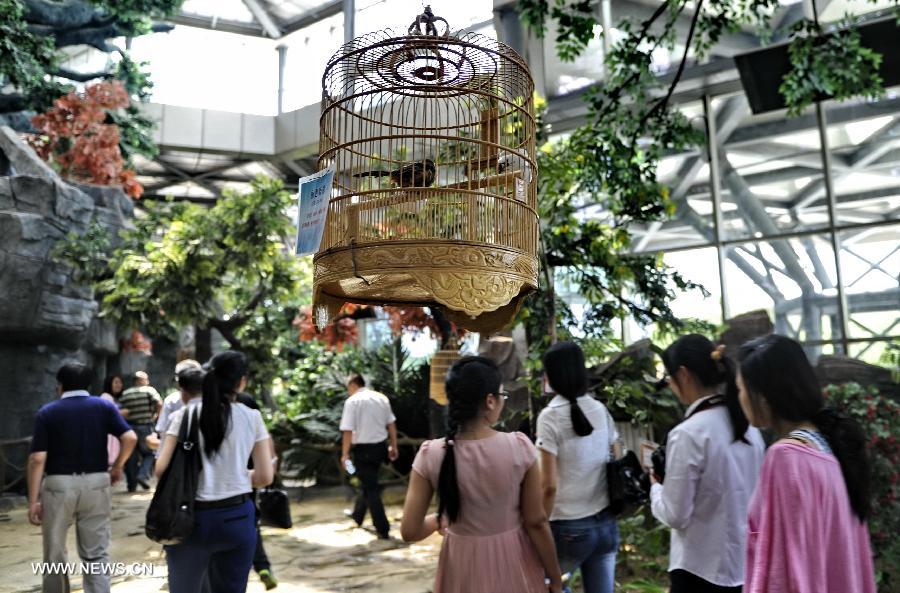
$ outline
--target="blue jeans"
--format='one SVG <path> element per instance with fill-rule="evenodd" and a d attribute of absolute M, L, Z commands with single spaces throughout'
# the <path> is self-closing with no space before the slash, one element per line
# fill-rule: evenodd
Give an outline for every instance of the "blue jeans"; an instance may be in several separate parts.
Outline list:
<path fill-rule="evenodd" d="M 208 572 L 210 589 L 216 593 L 244 593 L 257 543 L 256 519 L 253 500 L 247 500 L 240 504 L 225 508 L 196 510 L 194 531 L 183 544 L 165 546 L 167 557 L 169 588 L 170 593 L 199 593 Z"/>
<path fill-rule="evenodd" d="M 562 573 L 572 572 L 580 568 L 584 593 L 613 593 L 614 587 L 615 560 L 619 541 L 619 536 L 617 524 L 612 514 L 605 510 L 596 515 L 574 520 L 560 520 L 550 522 Z"/>

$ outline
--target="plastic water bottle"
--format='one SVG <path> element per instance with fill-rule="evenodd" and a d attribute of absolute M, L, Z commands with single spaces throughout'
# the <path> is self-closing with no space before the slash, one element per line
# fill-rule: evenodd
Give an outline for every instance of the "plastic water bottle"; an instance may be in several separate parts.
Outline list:
<path fill-rule="evenodd" d="M 351 475 L 355 474 L 356 470 L 354 465 L 352 461 L 348 458 L 344 463 L 345 468 L 348 474 Z"/>

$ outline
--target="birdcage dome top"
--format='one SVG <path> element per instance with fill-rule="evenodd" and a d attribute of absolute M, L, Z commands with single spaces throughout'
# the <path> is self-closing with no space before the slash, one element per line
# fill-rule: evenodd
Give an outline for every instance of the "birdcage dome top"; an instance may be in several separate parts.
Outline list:
<path fill-rule="evenodd" d="M 450 97 L 473 93 L 485 93 L 489 90 L 509 86 L 504 80 L 515 72 L 529 72 L 526 63 L 514 50 L 493 38 L 473 32 L 468 32 L 435 36 L 414 34 L 386 29 L 364 35 L 342 46 L 327 63 L 323 79 L 323 88 L 326 100 L 339 101 L 343 98 L 381 92 L 420 97 Z M 517 89 L 521 92 L 528 92 L 533 89 Z M 530 74 L 522 79 L 531 80 Z"/>

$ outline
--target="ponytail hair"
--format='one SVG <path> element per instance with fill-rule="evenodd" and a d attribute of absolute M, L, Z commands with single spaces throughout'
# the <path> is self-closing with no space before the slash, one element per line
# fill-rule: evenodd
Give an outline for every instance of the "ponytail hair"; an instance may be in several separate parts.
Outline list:
<path fill-rule="evenodd" d="M 859 424 L 847 415 L 826 406 L 822 391 L 814 370 L 799 343 L 787 337 L 774 334 L 745 343 L 742 347 L 740 371 L 751 405 L 757 409 L 762 398 L 767 402 L 773 415 L 782 420 L 792 422 L 811 422 L 822 433 L 840 464 L 851 507 L 861 521 L 865 521 L 870 512 L 871 472 L 870 462 L 865 447 L 865 436 Z"/>
<path fill-rule="evenodd" d="M 577 398 L 586 393 L 588 381 L 583 350 L 573 342 L 563 341 L 552 345 L 544 355 L 543 360 L 544 371 L 550 386 L 554 392 L 566 398 L 570 403 L 571 419 L 574 431 L 579 436 L 587 436 L 593 432 L 593 427 L 577 403 Z"/>
<path fill-rule="evenodd" d="M 498 394 L 501 384 L 500 370 L 494 361 L 482 356 L 469 356 L 460 359 L 451 366 L 448 372 L 445 387 L 448 400 L 448 430 L 446 436 L 445 455 L 441 465 L 438 481 L 438 511 L 439 517 L 446 515 L 451 523 L 458 520 L 461 505 L 455 455 L 455 438 L 463 424 L 477 416 L 486 397 L 490 394 Z"/>
<path fill-rule="evenodd" d="M 208 457 L 216 453 L 224 440 L 231 417 L 231 396 L 235 395 L 242 379 L 247 375 L 248 369 L 247 359 L 242 353 L 230 350 L 214 355 L 203 367 L 206 371 L 202 385 L 202 407 L 200 417 L 200 429 L 204 438 L 204 451 Z"/>
<path fill-rule="evenodd" d="M 685 367 L 703 387 L 712 389 L 724 383 L 724 400 L 733 434 L 733 442 L 739 441 L 750 444 L 745 435 L 750 424 L 740 405 L 736 380 L 736 365 L 724 352 L 724 346 L 716 346 L 707 338 L 699 334 L 689 334 L 680 337 L 663 352 L 662 359 L 667 373 L 672 381 L 677 382 L 676 374 L 679 368 Z"/>

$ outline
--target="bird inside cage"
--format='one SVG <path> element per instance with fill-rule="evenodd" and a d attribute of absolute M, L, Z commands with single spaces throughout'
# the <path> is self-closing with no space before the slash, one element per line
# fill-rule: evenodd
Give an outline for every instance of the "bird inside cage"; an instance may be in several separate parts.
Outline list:
<path fill-rule="evenodd" d="M 437 168 L 435 163 L 431 158 L 426 158 L 421 161 L 419 161 L 402 166 L 392 170 L 374 170 L 366 171 L 354 174 L 355 178 L 368 177 L 389 177 L 391 182 L 396 186 L 401 188 L 418 187 L 430 187 L 434 184 L 437 173 Z"/>

